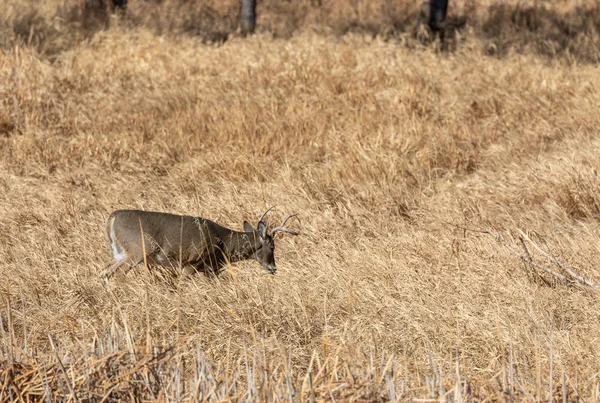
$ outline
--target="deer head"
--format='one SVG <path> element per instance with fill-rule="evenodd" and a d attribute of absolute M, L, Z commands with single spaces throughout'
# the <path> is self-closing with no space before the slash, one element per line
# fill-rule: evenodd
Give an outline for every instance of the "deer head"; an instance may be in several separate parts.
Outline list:
<path fill-rule="evenodd" d="M 280 225 L 272 229 L 269 235 L 267 232 L 267 226 L 263 220 L 265 216 L 274 206 L 269 208 L 264 212 L 262 214 L 258 221 L 257 227 L 253 229 L 252 225 L 245 221 L 244 224 L 244 230 L 255 243 L 255 251 L 251 257 L 255 259 L 260 263 L 265 270 L 271 274 L 275 274 L 277 269 L 276 267 L 274 255 L 274 237 L 276 233 L 281 232 L 288 233 L 294 235 L 299 235 L 299 233 L 285 227 L 286 222 L 297 214 L 289 215 L 285 218 Z"/>

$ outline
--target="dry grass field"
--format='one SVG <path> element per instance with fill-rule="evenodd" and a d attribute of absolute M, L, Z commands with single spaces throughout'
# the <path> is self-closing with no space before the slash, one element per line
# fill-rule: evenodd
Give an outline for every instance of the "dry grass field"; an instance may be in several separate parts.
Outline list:
<path fill-rule="evenodd" d="M 231 34 L 226 42 L 212 43 L 197 31 L 181 30 L 190 14 L 169 13 L 168 6 L 193 7 L 187 3 L 165 2 L 158 5 L 132 0 L 123 21 L 107 14 L 102 26 L 76 24 L 86 16 L 65 1 L 23 2 L 4 0 L 0 45 L 0 401 L 353 401 L 472 402 L 518 401 L 595 402 L 600 396 L 600 300 L 596 283 L 600 283 L 600 89 L 598 11 L 588 19 L 575 15 L 585 28 L 552 43 L 548 32 L 503 25 L 489 35 L 490 8 L 479 7 L 451 53 L 413 42 L 404 24 L 389 35 L 393 21 L 381 20 L 375 35 L 362 29 L 342 34 L 328 18 L 344 10 L 343 0 L 324 1 L 322 16 L 307 3 L 262 2 L 262 30 L 246 40 Z M 111 257 L 102 229 L 114 209 L 133 208 L 203 216 L 240 231 L 244 220 L 252 222 L 270 205 L 278 206 L 267 218 L 276 225 L 285 214 L 299 213 L 299 219 L 288 223 L 302 235 L 277 238 L 278 274 L 270 276 L 254 261 L 232 264 L 218 278 L 160 276 L 142 266 L 105 284 L 99 276 Z M 276 35 L 277 7 L 308 16 L 288 35 Z M 236 10 L 224 6 L 215 20 L 231 31 Z M 463 14 L 468 6 L 458 2 L 451 14 Z M 574 272 L 589 279 L 591 286 L 573 279 Z"/>

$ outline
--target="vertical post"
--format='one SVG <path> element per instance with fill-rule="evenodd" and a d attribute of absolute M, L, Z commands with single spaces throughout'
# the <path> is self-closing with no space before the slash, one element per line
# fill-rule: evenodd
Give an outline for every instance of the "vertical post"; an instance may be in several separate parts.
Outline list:
<path fill-rule="evenodd" d="M 241 24 L 241 31 L 244 36 L 252 34 L 254 32 L 256 24 L 256 0 L 241 0 L 241 8 L 240 12 Z"/>

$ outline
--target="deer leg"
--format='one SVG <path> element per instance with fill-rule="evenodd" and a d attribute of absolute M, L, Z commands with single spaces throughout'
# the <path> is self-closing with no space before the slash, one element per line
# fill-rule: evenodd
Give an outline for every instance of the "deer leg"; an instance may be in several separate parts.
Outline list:
<path fill-rule="evenodd" d="M 106 267 L 103 271 L 102 277 L 104 280 L 108 282 L 108 281 L 124 263 L 123 261 L 115 261 Z M 127 267 L 125 270 L 124 274 L 127 274 L 131 269 L 139 264 L 143 261 L 143 259 L 139 261 L 127 263 Z"/>
<path fill-rule="evenodd" d="M 123 263 L 122 261 L 115 261 L 107 266 L 103 271 L 103 273 L 101 277 L 106 281 L 108 281 L 110 277 L 112 277 L 116 271 Z"/>
<path fill-rule="evenodd" d="M 184 277 L 188 277 L 193 275 L 197 273 L 198 270 L 194 267 L 189 265 L 187 265 L 183 267 L 181 274 Z"/>
<path fill-rule="evenodd" d="M 138 260 L 140 261 L 129 263 L 127 266 L 124 272 L 124 275 L 127 275 L 131 270 L 132 269 L 143 262 L 143 259 Z"/>
<path fill-rule="evenodd" d="M 198 262 L 193 263 L 192 265 L 188 266 L 184 269 L 184 273 L 189 274 L 198 273 L 202 273 L 208 277 L 213 277 L 217 275 L 219 271 L 219 266 L 215 264 L 210 264 L 212 263 L 209 259 L 205 259 Z"/>

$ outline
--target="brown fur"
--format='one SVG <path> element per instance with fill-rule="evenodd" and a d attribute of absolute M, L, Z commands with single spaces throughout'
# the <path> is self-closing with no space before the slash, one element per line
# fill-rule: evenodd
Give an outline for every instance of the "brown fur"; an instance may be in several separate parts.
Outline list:
<path fill-rule="evenodd" d="M 197 271 L 217 273 L 224 264 L 252 258 L 257 258 L 266 269 L 275 273 L 275 263 L 272 253 L 273 245 L 272 238 L 267 234 L 265 238 L 246 223 L 248 231 L 240 232 L 226 228 L 212 221 L 197 217 L 176 215 L 165 213 L 134 210 L 120 210 L 112 213 L 107 221 L 105 234 L 111 245 L 115 259 L 103 272 L 104 279 L 110 278 L 123 264 L 130 268 L 145 261 L 152 264 L 168 267 L 191 267 Z M 265 246 L 271 246 L 270 256 L 255 256 L 257 251 Z M 258 228 L 265 223 L 259 222 Z M 142 241 L 142 231 L 144 236 Z"/>

